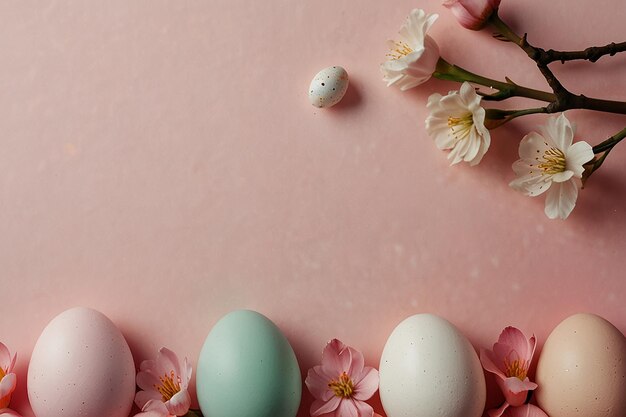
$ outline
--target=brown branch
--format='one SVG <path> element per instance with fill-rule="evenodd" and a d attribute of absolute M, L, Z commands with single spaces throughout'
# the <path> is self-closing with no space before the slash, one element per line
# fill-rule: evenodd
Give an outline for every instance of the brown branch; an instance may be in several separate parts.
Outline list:
<path fill-rule="evenodd" d="M 552 62 L 560 61 L 561 63 L 565 63 L 566 61 L 581 60 L 586 60 L 591 62 L 595 62 L 603 56 L 607 55 L 612 56 L 620 52 L 626 52 L 626 42 L 617 43 L 613 42 L 603 46 L 596 46 L 587 48 L 581 51 L 558 51 L 551 49 L 544 52 L 540 59 L 542 63 L 547 65 Z"/>
<path fill-rule="evenodd" d="M 499 17 L 495 12 L 490 19 L 490 23 L 498 32 L 498 33 L 517 45 L 536 63 L 538 68 L 553 91 L 556 99 L 546 107 L 548 113 L 552 113 L 561 112 L 570 109 L 587 109 L 622 114 L 626 114 L 626 103 L 622 102 L 596 99 L 574 94 L 567 90 L 548 67 L 553 53 L 547 52 L 541 48 L 535 47 L 528 42 L 526 33 L 523 37 L 519 36 L 508 27 Z"/>

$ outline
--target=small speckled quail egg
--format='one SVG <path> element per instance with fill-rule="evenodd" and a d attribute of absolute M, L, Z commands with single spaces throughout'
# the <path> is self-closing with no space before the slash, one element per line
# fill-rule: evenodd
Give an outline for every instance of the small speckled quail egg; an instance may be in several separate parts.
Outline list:
<path fill-rule="evenodd" d="M 345 94 L 349 84 L 348 75 L 345 69 L 339 66 L 332 66 L 323 69 L 317 73 L 311 82 L 309 89 L 309 101 L 314 107 L 325 108 L 330 107 L 336 104 L 342 99 Z"/>

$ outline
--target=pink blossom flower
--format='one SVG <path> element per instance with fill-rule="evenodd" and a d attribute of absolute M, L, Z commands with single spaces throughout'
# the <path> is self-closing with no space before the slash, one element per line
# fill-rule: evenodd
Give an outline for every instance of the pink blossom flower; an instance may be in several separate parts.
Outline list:
<path fill-rule="evenodd" d="M 11 399 L 11 395 L 15 389 L 17 380 L 16 375 L 13 371 L 16 360 L 16 355 L 11 356 L 7 347 L 2 343 L 0 343 L 0 409 L 5 409 L 9 404 Z"/>
<path fill-rule="evenodd" d="M 485 26 L 486 23 L 493 13 L 498 9 L 501 0 L 444 0 L 443 5 L 451 10 L 459 23 L 464 27 L 471 30 L 478 30 Z"/>
<path fill-rule="evenodd" d="M 158 417 L 183 416 L 188 412 L 191 402 L 188 387 L 192 374 L 192 368 L 185 357 L 181 366 L 177 354 L 164 347 L 159 350 L 156 360 L 148 360 L 141 362 L 140 371 L 137 375 L 137 384 L 142 391 L 137 392 L 135 399 L 137 406 L 142 409 L 142 413 L 138 414 L 144 417 Z"/>
<path fill-rule="evenodd" d="M 324 348 L 321 365 L 309 369 L 305 382 L 309 390 L 315 398 L 310 410 L 311 416 L 336 417 L 374 417 L 373 407 L 365 403 L 377 390 L 379 381 L 378 371 L 371 367 L 365 367 L 362 353 L 351 347 L 345 345 L 337 339 L 332 339 Z"/>
<path fill-rule="evenodd" d="M 519 329 L 512 327 L 507 327 L 501 333 L 498 340 L 493 346 L 493 351 L 481 349 L 480 360 L 485 370 L 494 374 L 498 377 L 497 382 L 505 396 L 506 403 L 497 416 L 501 415 L 509 404 L 514 407 L 521 406 L 526 400 L 529 390 L 537 389 L 537 384 L 530 381 L 527 375 L 536 345 L 536 340 L 534 335 L 528 340 Z"/>
<path fill-rule="evenodd" d="M 21 415 L 13 410 L 6 408 L 4 409 L 0 409 L 0 417 L 22 417 Z"/>

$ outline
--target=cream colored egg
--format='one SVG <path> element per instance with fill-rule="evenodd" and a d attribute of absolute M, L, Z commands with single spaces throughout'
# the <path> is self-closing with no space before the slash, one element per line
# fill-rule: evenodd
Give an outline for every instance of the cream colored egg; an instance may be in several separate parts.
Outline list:
<path fill-rule="evenodd" d="M 336 104 L 342 99 L 346 92 L 349 84 L 348 75 L 345 69 L 339 66 L 334 66 L 325 68 L 318 72 L 311 82 L 309 89 L 309 101 L 314 107 L 325 108 L 330 107 Z"/>
<path fill-rule="evenodd" d="M 546 341 L 539 358 L 536 374 L 536 381 L 539 387 L 536 391 L 536 398 L 539 405 L 550 417 L 626 417 L 626 339 L 622 333 L 610 323 L 601 317 L 591 314 L 576 314 L 564 320 L 553 330 Z"/>
<path fill-rule="evenodd" d="M 475 350 L 465 337 L 454 325 L 442 318 L 431 314 L 417 314 L 406 319 L 397 326 L 389 337 L 383 351 L 379 368 L 381 401 L 387 417 L 480 417 L 483 413 L 486 396 L 486 387 L 483 370 Z"/>

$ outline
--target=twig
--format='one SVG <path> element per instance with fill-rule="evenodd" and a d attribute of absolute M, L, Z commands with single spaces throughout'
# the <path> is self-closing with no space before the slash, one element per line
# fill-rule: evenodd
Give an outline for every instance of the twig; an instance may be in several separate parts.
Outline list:
<path fill-rule="evenodd" d="M 547 106 L 547 112 L 552 113 L 561 112 L 570 109 L 586 109 L 621 114 L 626 114 L 626 102 L 597 99 L 571 93 L 561 83 L 548 67 L 548 63 L 553 62 L 548 59 L 547 52 L 540 48 L 535 47 L 528 42 L 526 34 L 522 37 L 519 36 L 508 27 L 499 17 L 495 12 L 490 19 L 491 25 L 503 36 L 519 46 L 536 63 L 538 68 L 553 91 L 556 99 Z"/>
<path fill-rule="evenodd" d="M 611 149 L 626 137 L 626 127 L 619 132 L 597 145 L 593 147 L 594 154 L 598 154 L 607 151 Z"/>
<path fill-rule="evenodd" d="M 595 62 L 603 56 L 607 55 L 612 56 L 620 52 L 626 52 L 626 42 L 617 43 L 613 42 L 612 43 L 598 47 L 590 47 L 580 51 L 558 51 L 551 49 L 544 51 L 540 59 L 542 63 L 547 65 L 552 62 L 560 61 L 561 63 L 565 63 L 566 61 L 581 60 L 586 60 L 591 62 Z"/>
<path fill-rule="evenodd" d="M 583 165 L 585 169 L 582 178 L 583 186 L 592 174 L 602 166 L 605 160 L 614 147 L 622 140 L 626 137 L 626 127 L 619 132 L 592 148 L 594 154 L 598 155 L 602 154 L 601 156 L 597 156 L 589 162 Z"/>
<path fill-rule="evenodd" d="M 491 95 L 487 95 L 482 92 L 483 97 L 490 97 L 492 100 L 499 101 L 512 97 L 524 97 L 550 103 L 556 100 L 556 96 L 554 94 L 521 86 L 514 83 L 508 79 L 504 82 L 492 79 L 478 75 L 458 66 L 450 64 L 442 58 L 440 58 L 435 71 L 432 76 L 439 79 L 461 82 L 466 81 L 498 90 L 498 92 Z"/>

